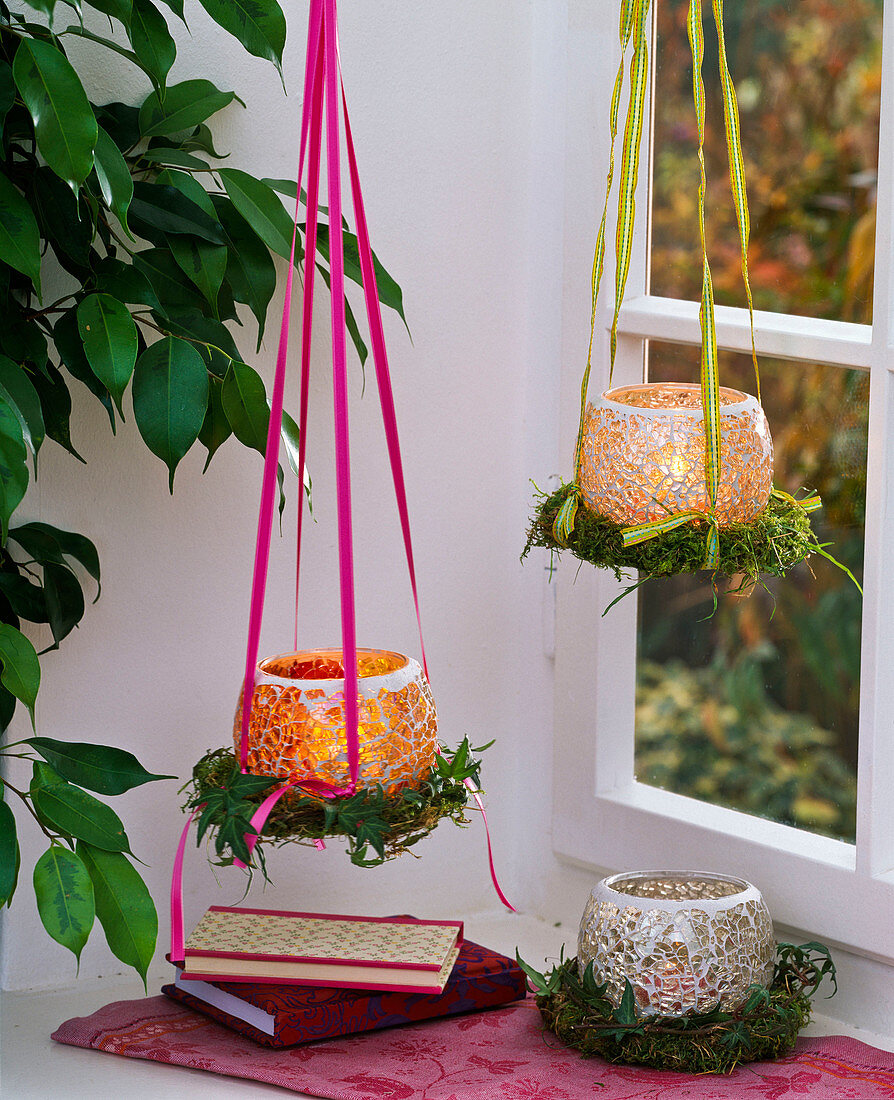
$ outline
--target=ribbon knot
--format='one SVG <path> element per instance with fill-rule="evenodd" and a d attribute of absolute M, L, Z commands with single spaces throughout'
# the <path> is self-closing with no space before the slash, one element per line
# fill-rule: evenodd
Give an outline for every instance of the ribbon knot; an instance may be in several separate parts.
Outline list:
<path fill-rule="evenodd" d="M 624 548 L 636 545 L 668 532 L 688 522 L 701 521 L 707 523 L 709 528 L 706 541 L 705 569 L 716 569 L 719 558 L 719 523 L 714 512 L 704 512 L 697 510 L 688 510 L 656 520 L 629 526 L 623 529 L 621 533 Z"/>
<path fill-rule="evenodd" d="M 568 493 L 558 512 L 553 524 L 553 534 L 555 538 L 562 546 L 566 546 L 574 530 L 576 516 L 582 491 L 577 481 L 568 486 Z"/>

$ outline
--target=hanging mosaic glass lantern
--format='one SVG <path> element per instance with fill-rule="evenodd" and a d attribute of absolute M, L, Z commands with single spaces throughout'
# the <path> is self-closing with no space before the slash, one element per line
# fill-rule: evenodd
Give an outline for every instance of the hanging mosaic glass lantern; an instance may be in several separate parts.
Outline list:
<path fill-rule="evenodd" d="M 345 731 L 343 654 L 339 648 L 285 654 L 265 659 L 258 666 L 249 725 L 247 767 L 251 773 L 272 777 L 322 780 L 340 788 L 350 781 Z M 428 682 L 418 662 L 399 653 L 362 648 L 357 651 L 358 685 L 359 789 L 381 785 L 388 796 L 417 783 L 433 766 L 437 748 L 437 715 Z M 234 740 L 237 751 L 240 745 L 243 697 L 241 691 L 234 722 Z"/>
<path fill-rule="evenodd" d="M 709 512 L 710 501 L 705 474 L 705 430 L 700 387 L 694 384 L 652 383 L 606 391 L 599 402 L 588 406 L 584 435 L 580 483 L 583 501 L 590 509 L 624 526 L 649 522 L 682 512 Z M 720 387 L 720 476 L 714 513 L 720 526 L 749 522 L 766 508 L 772 487 L 773 448 L 766 416 L 756 398 L 736 390 Z"/>

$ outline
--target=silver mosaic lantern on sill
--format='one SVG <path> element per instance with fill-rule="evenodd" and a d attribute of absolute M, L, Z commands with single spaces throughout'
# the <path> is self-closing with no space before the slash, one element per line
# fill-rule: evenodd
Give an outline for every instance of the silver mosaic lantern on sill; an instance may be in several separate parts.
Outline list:
<path fill-rule="evenodd" d="M 623 873 L 601 880 L 592 890 L 581 921 L 577 957 L 581 975 L 592 961 L 596 983 L 608 983 L 607 994 L 616 1005 L 620 1003 L 628 979 L 633 987 L 638 1015 L 678 1016 L 709 1011 L 717 1005 L 728 1011 L 740 1005 L 752 983 L 768 987 L 773 976 L 775 945 L 769 912 L 758 890 L 744 880 L 713 873 L 648 871 Z"/>

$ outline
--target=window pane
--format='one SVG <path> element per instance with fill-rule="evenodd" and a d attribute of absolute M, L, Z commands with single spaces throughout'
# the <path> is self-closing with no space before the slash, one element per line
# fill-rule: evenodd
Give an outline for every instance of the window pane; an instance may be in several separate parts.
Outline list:
<path fill-rule="evenodd" d="M 882 0 L 851 0 L 844 4 L 822 0 L 751 0 L 725 6 L 726 38 L 730 70 L 738 92 L 752 231 L 749 263 L 756 308 L 866 323 L 871 322 L 880 90 Z M 656 51 L 655 144 L 652 208 L 652 294 L 696 300 L 700 295 L 701 266 L 698 257 L 696 140 L 691 81 L 691 58 L 686 31 L 687 0 L 657 0 L 658 42 Z M 730 187 L 711 4 L 705 4 L 706 165 L 709 251 L 718 302 L 745 305 Z"/>
<path fill-rule="evenodd" d="M 709 572 L 651 581 L 640 589 L 636 727 L 636 775 L 641 782 L 847 840 L 854 840 L 861 613 L 861 598 L 854 584 L 836 567 L 816 556 L 781 579 L 768 578 L 768 592 L 758 586 L 746 600 L 721 592 L 717 612 L 710 619 L 713 597 Z M 821 542 L 832 542 L 831 552 L 862 579 L 868 404 L 868 374 L 836 367 L 767 360 L 761 363 L 762 398 L 775 444 L 775 485 L 793 493 L 803 487 L 819 490 L 825 507 L 812 517 Z M 699 372 L 699 349 L 652 342 L 649 351 L 649 374 L 654 380 L 695 381 Z M 753 393 L 753 371 L 750 356 L 721 352 L 720 374 L 722 383 Z"/>

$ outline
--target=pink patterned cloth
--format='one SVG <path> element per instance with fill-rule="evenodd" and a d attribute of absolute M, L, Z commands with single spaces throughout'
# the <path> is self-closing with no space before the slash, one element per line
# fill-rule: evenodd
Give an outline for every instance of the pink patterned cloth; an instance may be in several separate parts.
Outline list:
<path fill-rule="evenodd" d="M 587 1100 L 593 1096 L 606 1100 L 732 1100 L 870 1100 L 894 1097 L 894 1056 L 849 1038 L 800 1039 L 793 1054 L 776 1062 L 742 1065 L 729 1077 L 698 1076 L 641 1068 L 610 1065 L 598 1059 L 584 1060 L 543 1033 L 539 1015 L 532 1000 L 498 1009 L 286 1049 L 264 1049 L 203 1016 L 158 995 L 144 1000 L 114 1002 L 88 1017 L 69 1019 L 51 1037 L 57 1041 L 130 1057 L 148 1059 L 267 1083 L 330 1100 Z"/>

